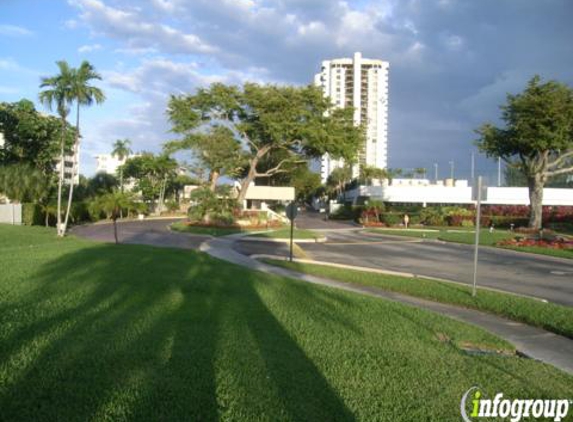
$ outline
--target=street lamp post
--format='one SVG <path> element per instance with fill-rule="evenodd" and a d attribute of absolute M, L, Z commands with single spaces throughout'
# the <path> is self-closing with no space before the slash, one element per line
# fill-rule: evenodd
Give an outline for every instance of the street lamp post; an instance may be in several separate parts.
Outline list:
<path fill-rule="evenodd" d="M 450 177 L 453 181 L 454 177 L 454 161 L 449 161 L 450 167 Z"/>
<path fill-rule="evenodd" d="M 434 179 L 437 184 L 438 178 L 438 163 L 434 163 L 434 171 L 435 175 Z"/>

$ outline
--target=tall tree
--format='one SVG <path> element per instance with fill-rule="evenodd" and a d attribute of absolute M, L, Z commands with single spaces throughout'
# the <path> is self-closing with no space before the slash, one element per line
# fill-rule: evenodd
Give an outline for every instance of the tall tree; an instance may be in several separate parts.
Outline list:
<path fill-rule="evenodd" d="M 101 80 L 101 76 L 96 72 L 94 67 L 89 62 L 84 60 L 77 69 L 72 69 L 72 76 L 69 89 L 69 100 L 76 103 L 76 136 L 74 148 L 74 153 L 79 152 L 80 136 L 80 110 L 81 106 L 91 106 L 93 103 L 100 104 L 105 101 L 105 96 L 101 89 L 91 85 L 91 80 Z M 63 227 L 64 235 L 66 230 L 70 213 L 73 196 L 74 186 L 74 179 L 76 172 L 76 160 L 73 160 L 73 165 L 72 169 L 68 194 L 68 200 L 66 213 Z"/>
<path fill-rule="evenodd" d="M 28 164 L 40 170 L 46 178 L 52 179 L 55 174 L 55 167 L 56 159 L 59 155 L 61 137 L 62 133 L 59 119 L 53 116 L 47 116 L 37 111 L 31 101 L 24 99 L 14 103 L 0 103 L 0 130 L 4 138 L 4 144 L 0 151 L 0 165 L 21 164 Z M 64 145 L 66 152 L 71 149 L 74 138 L 74 130 L 67 124 L 63 135 L 65 139 Z"/>
<path fill-rule="evenodd" d="M 194 95 L 172 97 L 169 103 L 168 113 L 175 132 L 183 133 L 194 130 L 203 125 L 213 123 L 223 124 L 230 128 L 242 144 L 247 153 L 248 159 L 238 199 L 239 203 L 243 203 L 249 186 L 256 178 L 267 177 L 287 171 L 287 165 L 302 158 L 318 157 L 327 152 L 335 158 L 344 158 L 350 162 L 354 162 L 359 146 L 364 142 L 364 131 L 362 127 L 356 127 L 353 123 L 353 110 L 334 108 L 329 99 L 324 98 L 320 89 L 314 86 L 298 87 L 253 84 L 248 82 L 241 88 L 214 83 L 209 89 L 201 89 Z M 278 151 L 288 155 L 274 167 L 261 171 L 258 165 L 263 159 Z"/>
<path fill-rule="evenodd" d="M 344 192 L 344 188 L 346 184 L 352 179 L 352 169 L 350 165 L 344 165 L 346 166 L 336 168 L 332 171 L 327 180 L 327 186 L 331 188 L 336 192 L 337 196 L 339 196 Z"/>
<path fill-rule="evenodd" d="M 120 161 L 124 161 L 133 152 L 130 148 L 132 142 L 128 139 L 119 140 L 118 138 L 113 145 L 112 156 L 114 156 Z M 119 173 L 120 189 L 122 193 L 124 189 L 123 182 L 123 165 L 118 167 Z"/>
<path fill-rule="evenodd" d="M 541 82 L 540 76 L 535 76 L 529 82 L 525 90 L 521 94 L 507 96 L 507 103 L 501 107 L 505 128 L 499 128 L 489 123 L 480 127 L 477 132 L 481 137 L 475 142 L 481 150 L 491 157 L 498 157 L 515 166 L 526 176 L 529 190 L 530 206 L 529 228 L 541 229 L 542 223 L 542 211 L 543 189 L 548 179 L 556 176 L 573 173 L 573 90 L 566 85 L 555 81 Z"/>
<path fill-rule="evenodd" d="M 128 159 L 124 165 L 124 176 L 132 178 L 136 180 L 136 184 L 135 188 L 140 191 L 144 200 L 149 201 L 157 201 L 159 206 L 158 209 L 161 210 L 169 182 L 176 177 L 177 162 L 173 159 L 164 154 L 157 156 L 151 153 L 145 152 L 138 156 Z"/>
<path fill-rule="evenodd" d="M 65 130 L 67 123 L 67 117 L 69 113 L 70 105 L 72 98 L 70 89 L 74 75 L 74 71 L 65 60 L 56 62 L 60 72 L 55 76 L 42 78 L 40 88 L 45 88 L 39 95 L 39 100 L 51 110 L 55 107 L 61 122 L 60 156 L 58 185 L 57 196 L 57 235 L 62 238 L 65 233 L 65 228 L 62 223 L 62 189 L 64 181 L 65 169 Z"/>

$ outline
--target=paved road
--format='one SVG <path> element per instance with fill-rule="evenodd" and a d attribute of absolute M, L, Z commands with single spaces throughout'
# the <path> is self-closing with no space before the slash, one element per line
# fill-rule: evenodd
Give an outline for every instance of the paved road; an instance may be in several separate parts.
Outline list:
<path fill-rule="evenodd" d="M 198 249 L 201 243 L 211 237 L 209 236 L 181 234 L 169 231 L 166 226 L 181 219 L 158 219 L 156 220 L 132 221 L 118 223 L 118 231 L 120 242 L 131 244 L 143 244 L 156 246 L 171 247 L 190 249 Z M 107 224 L 93 224 L 76 227 L 72 230 L 73 234 L 83 237 L 98 241 L 107 242 L 114 242 L 113 231 L 113 225 Z"/>
<path fill-rule="evenodd" d="M 328 242 L 323 244 L 305 244 L 301 246 L 310 257 L 316 260 L 413 273 L 458 281 L 471 285 L 473 274 L 473 247 L 469 245 L 416 240 L 391 236 L 375 236 L 360 232 L 326 232 Z M 485 247 L 480 249 L 478 277 L 478 283 L 485 286 L 545 299 L 555 303 L 573 306 L 573 261 L 555 259 Z"/>
<path fill-rule="evenodd" d="M 314 212 L 301 211 L 295 220 L 297 228 L 303 229 L 326 230 L 351 229 L 355 229 L 358 227 L 352 222 L 348 221 L 332 220 L 333 219 L 325 220 L 326 214 L 322 213 Z"/>
<path fill-rule="evenodd" d="M 473 282 L 473 246 L 393 236 L 372 235 L 360 230 L 346 222 L 324 222 L 319 213 L 303 212 L 297 218 L 297 226 L 306 228 L 322 230 L 328 239 L 327 243 L 299 244 L 310 258 L 322 261 L 411 273 L 457 281 L 468 284 Z M 484 247 L 480 249 L 478 285 L 545 299 L 552 302 L 573 307 L 573 261 Z M 285 255 L 285 247 L 265 243 L 254 245 L 247 242 L 236 242 L 233 249 L 245 254 L 272 254 Z M 349 230 L 336 230 L 342 227 Z"/>

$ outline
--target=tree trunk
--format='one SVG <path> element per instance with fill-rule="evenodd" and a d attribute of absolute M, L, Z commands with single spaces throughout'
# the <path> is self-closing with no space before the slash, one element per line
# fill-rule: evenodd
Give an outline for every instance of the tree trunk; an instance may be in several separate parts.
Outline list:
<path fill-rule="evenodd" d="M 247 176 L 242 180 L 241 185 L 240 191 L 237 200 L 242 208 L 245 199 L 248 188 L 251 182 L 255 179 L 256 175 L 256 167 L 260 158 L 258 154 L 250 160 L 249 165 L 249 170 Z"/>
<path fill-rule="evenodd" d="M 214 192 L 216 187 L 219 176 L 219 172 L 214 170 L 210 172 L 210 185 L 209 189 L 213 192 Z"/>
<path fill-rule="evenodd" d="M 118 239 L 117 222 L 117 218 L 114 218 L 113 221 L 114 234 L 115 244 L 117 244 L 119 243 Z"/>
<path fill-rule="evenodd" d="M 545 178 L 541 174 L 536 174 L 528 177 L 528 181 L 530 204 L 530 209 L 529 228 L 536 229 L 538 230 L 542 228 L 542 212 L 543 190 L 545 182 Z"/>
<path fill-rule="evenodd" d="M 79 127 L 80 107 L 79 100 L 77 104 L 76 125 L 76 136 L 73 153 L 72 160 L 72 168 L 70 180 L 70 186 L 69 191 L 67 208 L 64 223 L 62 236 L 63 234 L 64 236 L 67 229 L 68 221 L 71 209 L 72 199 L 73 201 L 74 182 L 76 169 L 75 156 L 76 152 L 79 152 Z M 79 160 L 79 154 L 78 157 Z"/>
<path fill-rule="evenodd" d="M 57 211 L 57 236 L 62 238 L 63 234 L 61 228 L 61 222 L 62 218 L 61 213 L 62 188 L 64 176 L 65 156 L 64 157 L 65 147 L 65 136 L 66 122 L 65 117 L 61 117 L 62 122 L 62 126 L 60 159 L 60 171 L 58 183 Z"/>
<path fill-rule="evenodd" d="M 49 227 L 49 213 L 46 209 L 45 216 L 45 227 Z"/>

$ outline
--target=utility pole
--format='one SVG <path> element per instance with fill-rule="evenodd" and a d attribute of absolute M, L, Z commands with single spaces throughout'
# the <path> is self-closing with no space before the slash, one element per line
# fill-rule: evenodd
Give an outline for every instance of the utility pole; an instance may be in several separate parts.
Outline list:
<path fill-rule="evenodd" d="M 437 184 L 438 178 L 438 163 L 434 163 L 434 171 L 435 175 L 434 179 Z"/>
<path fill-rule="evenodd" d="M 477 277 L 478 265 L 479 243 L 480 231 L 481 209 L 481 203 L 482 197 L 481 193 L 482 187 L 482 177 L 478 176 L 477 184 L 477 188 L 476 209 L 475 234 L 474 255 L 473 285 L 472 292 L 472 297 L 475 297 L 477 293 Z"/>
<path fill-rule="evenodd" d="M 497 186 L 500 187 L 501 185 L 501 159 L 502 158 L 498 157 L 498 177 Z"/>
<path fill-rule="evenodd" d="M 453 181 L 454 177 L 454 161 L 449 161 L 450 167 L 450 177 Z"/>
<path fill-rule="evenodd" d="M 475 175 L 475 155 L 473 151 L 471 154 L 471 180 L 473 186 Z"/>

